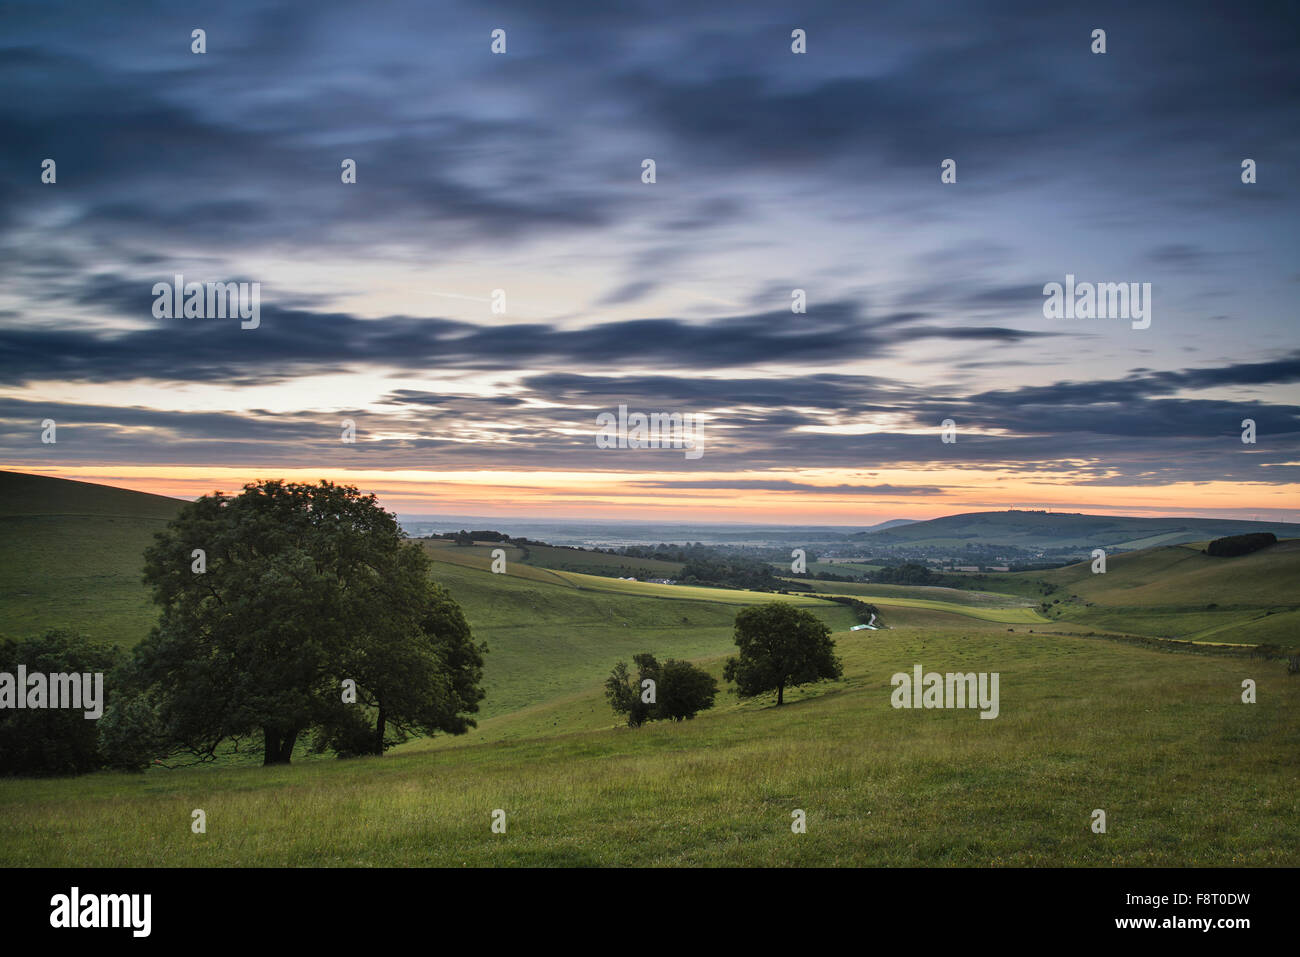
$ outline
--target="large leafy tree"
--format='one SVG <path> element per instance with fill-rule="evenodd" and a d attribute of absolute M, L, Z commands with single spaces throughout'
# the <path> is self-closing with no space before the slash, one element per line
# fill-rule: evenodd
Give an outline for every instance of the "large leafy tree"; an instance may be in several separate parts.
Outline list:
<path fill-rule="evenodd" d="M 476 724 L 471 717 L 484 695 L 480 686 L 485 646 L 475 644 L 461 609 L 445 590 L 429 580 L 428 558 L 419 546 L 404 547 L 371 601 L 372 613 L 343 649 L 334 673 L 339 680 L 354 680 L 359 708 L 340 702 L 320 724 L 316 747 L 333 749 L 340 754 L 377 754 L 417 733 L 463 733 Z"/>
<path fill-rule="evenodd" d="M 829 628 L 811 613 L 787 602 L 775 601 L 743 609 L 736 617 L 735 640 L 740 655 L 728 659 L 724 667 L 724 679 L 735 683 L 738 696 L 745 698 L 776 691 L 778 705 L 783 704 L 784 688 L 842 676 L 842 666 L 835 654 Z"/>
<path fill-rule="evenodd" d="M 146 552 L 145 579 L 161 609 L 159 624 L 137 649 L 128 677 L 136 693 L 133 719 L 113 726 L 143 729 L 167 742 L 168 750 L 210 759 L 222 741 L 261 737 L 265 764 L 287 763 L 299 738 L 310 729 L 341 753 L 376 753 L 413 731 L 461 733 L 475 723 L 467 716 L 478 710 L 484 646 L 475 645 L 457 605 L 428 578 L 428 559 L 416 544 L 406 541 L 393 516 L 355 488 L 324 482 L 314 485 L 269 481 L 247 485 L 238 497 L 215 493 L 188 504 Z M 356 702 L 344 701 L 344 679 L 356 682 Z M 202 550 L 206 568 L 195 568 L 195 550 Z M 152 719 L 142 720 L 140 702 L 146 702 Z"/>

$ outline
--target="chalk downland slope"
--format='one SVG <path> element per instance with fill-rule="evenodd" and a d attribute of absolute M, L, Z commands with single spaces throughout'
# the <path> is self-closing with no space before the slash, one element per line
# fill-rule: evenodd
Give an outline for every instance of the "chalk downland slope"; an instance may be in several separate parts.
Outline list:
<path fill-rule="evenodd" d="M 1108 557 L 1105 574 L 1093 574 L 1090 560 L 1050 571 L 979 576 L 979 587 L 1038 594 L 1038 600 L 1050 603 L 1048 614 L 1060 620 L 1136 634 L 1240 644 L 1279 644 L 1286 648 L 1300 645 L 1296 627 L 1300 610 L 1300 539 L 1290 539 L 1246 555 L 1224 558 L 1202 555 L 1203 542 L 1159 547 Z M 1044 596 L 1036 586 L 1042 581 L 1055 589 Z"/>
<path fill-rule="evenodd" d="M 176 499 L 112 487 L 29 474 L 0 471 L 0 631 L 13 638 L 52 628 L 67 628 L 122 645 L 134 644 L 145 636 L 157 617 L 142 579 L 144 550 L 184 503 Z"/>

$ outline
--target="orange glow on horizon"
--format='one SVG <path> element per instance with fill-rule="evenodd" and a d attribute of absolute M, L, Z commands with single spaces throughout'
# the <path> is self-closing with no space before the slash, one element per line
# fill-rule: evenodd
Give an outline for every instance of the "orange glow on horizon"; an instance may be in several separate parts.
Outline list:
<path fill-rule="evenodd" d="M 49 466 L 34 464 L 6 466 L 10 469 L 188 499 L 217 490 L 235 494 L 246 482 L 275 478 L 304 482 L 328 480 L 374 492 L 385 507 L 402 515 L 440 514 L 525 519 L 840 525 L 867 525 L 895 518 L 924 519 L 963 512 L 1003 510 L 1012 508 L 1145 516 L 1260 518 L 1265 521 L 1300 521 L 1300 505 L 1292 486 L 1219 482 L 1154 486 L 1081 485 L 1076 477 L 997 470 L 982 472 L 934 470 L 875 470 L 868 474 L 827 469 L 812 473 L 565 472 L 488 470 L 467 471 L 369 470 L 213 466 Z M 746 488 L 746 482 L 793 482 L 810 486 L 891 486 L 887 491 L 865 492 Z M 653 483 L 697 482 L 740 483 L 733 488 L 656 487 Z M 893 489 L 920 486 L 941 488 L 939 494 L 901 494 Z"/>

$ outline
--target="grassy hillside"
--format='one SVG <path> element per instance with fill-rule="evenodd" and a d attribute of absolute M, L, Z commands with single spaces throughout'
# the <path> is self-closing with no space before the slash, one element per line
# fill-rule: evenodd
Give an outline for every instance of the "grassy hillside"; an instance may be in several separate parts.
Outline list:
<path fill-rule="evenodd" d="M 930 599 L 866 594 L 851 596 L 878 606 L 883 615 L 898 608 L 923 608 L 993 622 L 1018 624 L 1044 623 L 1051 620 L 1030 607 L 996 607 L 973 604 L 958 604 Z"/>
<path fill-rule="evenodd" d="M 1035 599 L 1012 594 L 966 590 L 946 587 L 896 585 L 808 580 L 800 579 L 799 583 L 809 585 L 817 594 L 839 594 L 857 597 L 874 596 L 881 598 L 919 598 L 959 605 L 994 607 L 1032 607 L 1038 603 Z"/>
<path fill-rule="evenodd" d="M 141 580 L 144 549 L 183 503 L 178 500 L 121 489 L 22 473 L 0 472 L 0 631 L 14 638 L 54 627 L 70 628 L 126 646 L 142 639 L 157 618 Z"/>
<path fill-rule="evenodd" d="M 499 714 L 572 693 L 602 680 L 615 662 L 647 649 L 662 657 L 695 657 L 719 654 L 731 648 L 734 617 L 738 607 L 775 596 L 740 591 L 653 585 L 551 570 L 526 563 L 522 548 L 505 547 L 508 575 L 491 575 L 493 544 L 461 548 L 441 539 L 421 542 L 435 562 L 434 574 L 462 605 L 476 636 L 488 642 L 483 715 Z M 0 618 L 5 635 L 19 636 L 61 626 L 124 645 L 142 640 L 158 616 L 141 581 L 144 549 L 183 503 L 159 496 L 39 476 L 0 472 L 0 499 L 6 504 L 0 521 Z M 801 598 L 834 627 L 846 627 L 855 621 L 847 607 Z"/>
<path fill-rule="evenodd" d="M 1189 518 L 1145 518 L 1023 511 L 966 513 L 934 519 L 861 535 L 865 544 L 955 547 L 965 544 L 1012 545 L 1024 548 L 1095 548 L 1133 549 L 1198 541 L 1249 532 L 1272 532 L 1280 538 L 1300 538 L 1300 527 L 1296 524 Z"/>
<path fill-rule="evenodd" d="M 846 679 L 805 689 L 783 708 L 724 697 L 718 709 L 685 724 L 609 729 L 598 686 L 485 723 L 481 741 L 415 742 L 382 758 L 318 762 L 273 769 L 211 769 L 131 776 L 112 774 L 47 781 L 0 781 L 0 863 L 8 865 L 319 866 L 684 865 L 1072 865 L 1298 865 L 1294 755 L 1300 739 L 1300 685 L 1278 664 L 1174 654 L 1096 640 L 926 628 L 837 636 Z M 987 722 L 972 712 L 891 709 L 889 675 L 918 663 L 937 670 L 997 670 L 1001 677 L 1001 717 Z M 1241 677 L 1259 682 L 1259 704 L 1240 704 Z M 1108 811 L 1108 834 L 1093 834 L 1087 827 L 1094 807 Z M 207 811 L 208 834 L 194 836 L 188 827 L 193 807 Z M 505 835 L 489 833 L 490 815 L 498 807 L 508 814 Z M 807 811 L 808 833 L 791 833 L 791 810 Z"/>
<path fill-rule="evenodd" d="M 45 780 L 0 779 L 0 866 L 661 865 L 1297 865 L 1295 753 L 1300 741 L 1300 683 L 1278 661 L 1184 653 L 1066 634 L 1084 629 L 1134 634 L 1175 625 L 1208 641 L 1236 641 L 1246 627 L 1295 636 L 1300 545 L 1292 541 L 1237 559 L 1210 559 L 1191 548 L 1168 547 L 1111 558 L 1106 576 L 1092 576 L 1087 564 L 1043 573 L 978 576 L 981 592 L 813 581 L 823 593 L 851 595 L 879 605 L 889 630 L 849 632 L 853 611 L 814 596 L 650 584 L 531 564 L 524 549 L 506 547 L 507 574 L 492 574 L 492 547 L 425 541 L 435 574 L 463 607 L 476 635 L 489 643 L 481 727 L 464 736 L 416 740 L 378 759 L 300 761 L 271 770 L 226 761 L 206 768 Z M 766 698 L 740 702 L 724 684 L 716 708 L 685 724 L 619 728 L 600 687 L 613 662 L 641 651 L 695 660 L 719 677 L 739 608 L 780 598 L 807 607 L 833 627 L 844 679 L 795 689 L 779 709 Z M 167 519 L 159 504 L 87 496 L 106 511 L 76 511 L 78 495 L 33 496 L 29 482 L 12 499 L 35 511 L 0 518 L 7 535 L 3 611 L 36 597 L 48 616 L 84 614 L 88 629 L 131 635 L 139 556 L 151 530 Z M 988 722 L 970 710 L 894 710 L 889 676 L 919 663 L 929 671 L 998 671 L 1002 714 Z M 207 835 L 188 830 L 193 808 L 207 811 Z M 1241 681 L 1258 682 L 1258 704 L 1240 703 Z M 1108 834 L 1089 831 L 1091 812 L 1107 810 Z M 792 834 L 790 813 L 807 811 L 808 834 Z M 507 834 L 490 833 L 491 813 L 506 810 Z M 77 611 L 88 589 L 100 599 Z"/>
<path fill-rule="evenodd" d="M 125 489 L 46 476 L 0 470 L 0 518 L 12 516 L 106 516 L 118 519 L 141 518 L 166 521 L 173 517 L 181 504 L 181 500 Z"/>
<path fill-rule="evenodd" d="M 1292 539 L 1241 557 L 1219 558 L 1202 554 L 1199 547 L 1183 546 L 1164 547 L 1108 558 L 1106 574 L 1092 574 L 1090 561 L 1039 574 L 1041 578 L 1092 601 L 1110 605 L 1137 606 L 1182 606 L 1195 607 L 1213 602 L 1225 607 L 1300 603 L 1300 539 Z"/>
<path fill-rule="evenodd" d="M 1274 643 L 1289 647 L 1300 645 L 1300 636 L 1295 627 L 1300 607 L 1300 540 L 1288 540 L 1250 554 L 1222 559 L 1202 554 L 1198 544 L 1161 547 L 1109 557 L 1105 574 L 1093 574 L 1091 560 L 1051 571 L 980 575 L 971 581 L 979 587 L 1016 592 L 1048 602 L 1053 618 L 1138 634 L 1253 644 Z"/>
<path fill-rule="evenodd" d="M 539 702 L 570 695 L 601 683 L 617 660 L 630 661 L 632 655 L 647 650 L 661 657 L 694 658 L 717 655 L 733 650 L 734 617 L 740 607 L 780 596 L 729 590 L 659 585 L 539 569 L 507 559 L 507 574 L 491 574 L 491 546 L 457 547 L 424 541 L 434 563 L 433 577 L 446 587 L 462 607 L 477 639 L 487 641 L 484 715 L 504 714 Z M 848 608 L 816 599 L 798 598 L 833 627 L 844 628 L 857 621 Z"/>

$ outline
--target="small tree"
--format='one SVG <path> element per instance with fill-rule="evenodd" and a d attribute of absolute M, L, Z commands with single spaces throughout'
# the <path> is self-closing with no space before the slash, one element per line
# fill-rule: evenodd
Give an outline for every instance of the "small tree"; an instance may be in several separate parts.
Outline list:
<path fill-rule="evenodd" d="M 634 681 L 625 662 L 617 662 L 606 682 L 606 695 L 615 713 L 626 714 L 629 727 L 639 727 L 647 721 L 668 719 L 679 721 L 691 719 L 699 712 L 713 706 L 717 691 L 717 682 L 713 677 L 687 662 L 669 659 L 661 665 L 649 652 L 633 656 L 638 673 Z M 647 687 L 646 680 L 654 683 Z"/>
<path fill-rule="evenodd" d="M 772 691 L 776 692 L 778 706 L 783 704 L 783 689 L 824 679 L 836 679 L 842 675 L 841 661 L 835 656 L 829 628 L 811 613 L 786 602 L 776 601 L 744 609 L 736 617 L 735 642 L 740 652 L 739 656 L 727 659 L 724 669 L 724 679 L 735 683 L 738 696 L 746 698 Z"/>
<path fill-rule="evenodd" d="M 658 663 L 650 653 L 634 655 L 633 660 L 638 669 L 637 679 L 633 679 L 626 663 L 621 661 L 616 664 L 606 682 L 606 696 L 616 714 L 626 714 L 628 727 L 639 727 L 650 719 L 655 704 L 646 699 L 650 697 L 648 690 L 641 683 L 647 679 L 654 681 L 657 686 L 660 669 Z"/>
<path fill-rule="evenodd" d="M 669 659 L 661 667 L 657 690 L 657 712 L 654 717 L 679 721 L 692 719 L 698 712 L 712 707 L 718 690 L 717 681 L 709 674 L 685 661 Z"/>

